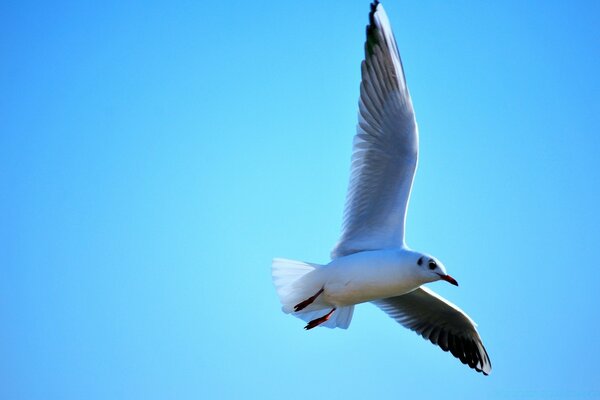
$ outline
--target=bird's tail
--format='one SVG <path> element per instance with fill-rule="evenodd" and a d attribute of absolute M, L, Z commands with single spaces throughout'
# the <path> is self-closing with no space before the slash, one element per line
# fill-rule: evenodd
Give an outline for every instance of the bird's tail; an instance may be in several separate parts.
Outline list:
<path fill-rule="evenodd" d="M 332 305 L 325 303 L 319 295 L 307 306 L 300 311 L 295 312 L 294 307 L 300 303 L 314 296 L 323 288 L 323 283 L 316 274 L 310 274 L 323 265 L 285 259 L 277 258 L 272 261 L 272 278 L 278 295 L 282 304 L 282 310 L 286 313 L 291 313 L 295 316 L 308 322 L 323 316 L 332 308 Z M 332 328 L 338 327 L 344 329 L 348 328 L 352 318 L 354 306 L 347 306 L 343 307 L 337 307 L 328 320 L 320 325 Z"/>

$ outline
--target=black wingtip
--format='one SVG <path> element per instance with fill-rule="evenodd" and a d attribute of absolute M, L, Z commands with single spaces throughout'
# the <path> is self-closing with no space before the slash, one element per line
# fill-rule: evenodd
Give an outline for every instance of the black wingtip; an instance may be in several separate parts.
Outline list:
<path fill-rule="evenodd" d="M 380 4 L 378 0 L 376 0 L 371 3 L 370 8 L 369 19 L 369 23 L 370 25 L 374 25 L 374 15 L 377 10 L 377 6 Z"/>
<path fill-rule="evenodd" d="M 376 13 L 378 5 L 380 4 L 378 0 L 376 0 L 371 3 L 370 8 L 369 19 L 369 23 L 366 27 L 366 36 L 367 38 L 365 46 L 366 54 L 368 55 L 372 55 L 373 46 L 377 41 L 375 34 L 375 30 L 377 29 L 374 15 Z"/>

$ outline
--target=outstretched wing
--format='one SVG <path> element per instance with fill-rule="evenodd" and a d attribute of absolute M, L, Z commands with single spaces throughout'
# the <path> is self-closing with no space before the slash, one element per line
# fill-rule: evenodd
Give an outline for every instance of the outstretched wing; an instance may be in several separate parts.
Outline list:
<path fill-rule="evenodd" d="M 416 290 L 407 294 L 375 301 L 373 303 L 405 327 L 414 331 L 426 339 L 437 345 L 444 351 L 449 351 L 464 364 L 486 375 L 491 372 L 491 363 L 486 350 L 476 329 L 476 324 L 459 308 L 425 287 L 421 287 Z"/>
<path fill-rule="evenodd" d="M 341 238 L 330 255 L 334 258 L 361 251 L 400 246 L 404 244 L 404 230 L 405 216 L 418 156 L 418 137 L 416 121 L 397 46 L 386 14 L 381 4 L 376 1 L 371 6 L 365 46 L 365 59 L 361 64 L 362 76 L 359 104 L 359 121 L 354 139 L 350 181 L 348 190 Z"/>

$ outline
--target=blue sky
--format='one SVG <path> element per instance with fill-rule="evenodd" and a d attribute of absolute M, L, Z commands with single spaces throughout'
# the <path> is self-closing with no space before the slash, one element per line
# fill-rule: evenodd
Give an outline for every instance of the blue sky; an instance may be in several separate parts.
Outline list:
<path fill-rule="evenodd" d="M 411 247 L 436 255 L 461 284 L 459 289 L 439 282 L 429 286 L 459 305 L 476 320 L 495 369 L 488 378 L 475 373 L 368 304 L 359 306 L 349 330 L 302 330 L 303 322 L 282 313 L 270 279 L 270 258 L 277 256 L 324 263 L 339 234 L 354 131 L 368 1 L 119 2 L 3 2 L 0 6 L 0 247 L 0 399 L 161 399 L 232 398 L 297 399 L 315 396 L 334 398 L 591 398 L 600 397 L 597 332 L 600 327 L 597 250 L 600 239 L 600 99 L 600 8 L 597 2 L 426 2 L 384 1 L 399 44 L 420 127 L 421 156 L 408 216 L 407 240 Z"/>

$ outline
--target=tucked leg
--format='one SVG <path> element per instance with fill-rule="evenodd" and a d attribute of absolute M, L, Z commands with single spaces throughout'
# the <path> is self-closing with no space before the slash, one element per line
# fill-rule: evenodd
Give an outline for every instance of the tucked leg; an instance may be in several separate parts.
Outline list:
<path fill-rule="evenodd" d="M 325 315 L 316 319 L 310 321 L 304 328 L 305 330 L 309 330 L 329 320 L 330 317 L 336 309 L 337 308 L 334 308 Z"/>
<path fill-rule="evenodd" d="M 302 310 L 315 301 L 315 300 L 324 290 L 324 288 L 321 288 L 317 293 L 305 300 L 294 306 L 294 311 L 297 312 Z"/>

